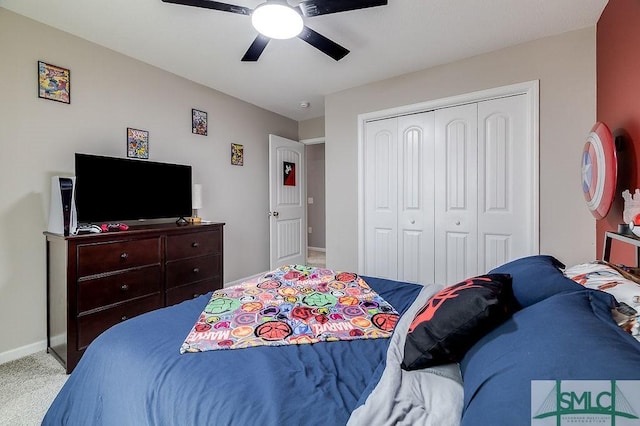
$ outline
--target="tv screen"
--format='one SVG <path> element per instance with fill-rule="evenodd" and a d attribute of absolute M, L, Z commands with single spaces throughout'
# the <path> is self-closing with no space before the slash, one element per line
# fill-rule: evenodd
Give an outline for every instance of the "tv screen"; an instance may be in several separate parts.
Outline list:
<path fill-rule="evenodd" d="M 96 224 L 108 222 L 122 222 L 135 220 L 189 217 L 192 212 L 192 173 L 191 166 L 92 155 L 75 153 L 76 192 L 75 197 L 78 222 L 84 224 Z"/>

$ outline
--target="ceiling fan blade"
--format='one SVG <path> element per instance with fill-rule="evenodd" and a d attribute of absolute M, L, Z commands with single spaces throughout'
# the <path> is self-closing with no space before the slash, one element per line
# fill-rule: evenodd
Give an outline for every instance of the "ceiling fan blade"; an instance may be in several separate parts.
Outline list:
<path fill-rule="evenodd" d="M 261 34 L 258 34 L 241 60 L 247 62 L 253 62 L 257 61 L 271 39 Z"/>
<path fill-rule="evenodd" d="M 245 7 L 219 2 L 211 0 L 162 0 L 163 2 L 168 3 L 178 4 L 222 11 L 246 15 L 248 16 L 252 13 L 252 9 Z"/>
<path fill-rule="evenodd" d="M 308 17 L 348 11 L 373 7 L 387 5 L 389 1 L 385 0 L 304 0 L 300 2 L 299 7 L 304 16 Z"/>
<path fill-rule="evenodd" d="M 329 56 L 338 61 L 348 54 L 350 51 L 304 25 L 302 32 L 298 36 L 298 37 Z"/>

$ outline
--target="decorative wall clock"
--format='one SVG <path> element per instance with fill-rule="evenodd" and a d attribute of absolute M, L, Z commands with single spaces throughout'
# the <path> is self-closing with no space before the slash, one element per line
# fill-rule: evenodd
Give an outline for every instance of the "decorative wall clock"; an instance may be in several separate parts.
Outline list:
<path fill-rule="evenodd" d="M 603 219 L 607 214 L 612 204 L 615 194 L 617 175 L 617 158 L 613 136 L 607 125 L 601 122 L 596 122 L 589 134 L 583 149 L 581 169 L 582 177 L 582 187 L 587 206 L 596 219 Z"/>

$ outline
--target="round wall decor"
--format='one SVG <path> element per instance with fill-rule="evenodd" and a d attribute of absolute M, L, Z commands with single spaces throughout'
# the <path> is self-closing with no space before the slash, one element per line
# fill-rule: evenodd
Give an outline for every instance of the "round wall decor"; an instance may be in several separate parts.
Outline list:
<path fill-rule="evenodd" d="M 617 174 L 617 160 L 615 146 L 612 134 L 607 125 L 598 121 L 591 130 L 583 149 L 581 169 L 582 179 L 582 187 L 587 206 L 596 219 L 601 219 L 606 216 L 612 204 L 615 194 Z"/>

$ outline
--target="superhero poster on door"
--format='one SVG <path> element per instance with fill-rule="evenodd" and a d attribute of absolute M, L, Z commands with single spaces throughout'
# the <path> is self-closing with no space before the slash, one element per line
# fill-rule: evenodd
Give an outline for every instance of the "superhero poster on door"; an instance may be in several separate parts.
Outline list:
<path fill-rule="evenodd" d="M 284 161 L 283 164 L 283 182 L 285 186 L 296 186 L 296 178 L 295 176 L 296 172 L 295 163 L 288 162 Z"/>

